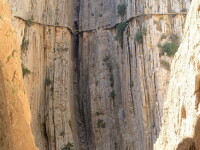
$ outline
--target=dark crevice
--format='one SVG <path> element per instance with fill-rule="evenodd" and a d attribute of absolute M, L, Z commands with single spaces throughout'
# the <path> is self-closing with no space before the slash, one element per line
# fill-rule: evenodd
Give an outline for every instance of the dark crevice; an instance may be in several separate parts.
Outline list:
<path fill-rule="evenodd" d="M 83 33 L 78 32 L 77 34 L 74 34 L 74 65 L 75 63 L 74 70 L 75 77 L 74 79 L 75 99 L 76 99 L 75 104 L 76 107 L 75 112 L 75 120 L 78 130 L 77 137 L 78 135 L 78 147 L 82 150 L 91 150 L 95 149 L 93 145 L 94 144 L 93 139 L 93 134 L 91 128 L 92 128 L 91 113 L 90 95 L 89 86 L 89 70 L 83 67 L 84 65 L 88 66 L 87 61 L 83 60 L 84 58 L 83 59 L 82 45 Z M 79 25 L 80 5 L 80 1 L 78 1 L 76 9 L 77 16 L 77 20 L 74 21 L 74 26 L 76 31 L 79 31 Z"/>
<path fill-rule="evenodd" d="M 46 117 L 43 118 L 45 119 L 42 121 L 44 121 L 42 125 L 43 127 L 44 136 L 47 143 L 46 145 L 46 149 L 49 149 L 49 144 L 48 146 L 49 141 L 47 127 L 46 121 Z M 44 104 L 44 108 L 43 112 L 44 116 L 46 116 L 46 110 L 47 106 L 45 105 L 49 105 L 47 103 L 47 98 L 48 100 L 47 95 L 47 87 L 45 87 L 44 93 L 45 91 L 44 95 L 45 99 Z M 44 48 L 44 57 L 45 55 L 44 59 L 45 57 L 44 63 L 47 64 L 47 60 L 48 56 L 47 51 L 47 47 L 46 46 L 42 47 Z M 43 27 L 43 38 L 46 39 L 45 32 L 46 27 Z M 47 78 L 47 69 L 49 68 L 45 68 L 46 76 Z"/>
<path fill-rule="evenodd" d="M 135 60 L 136 70 L 137 68 L 137 47 L 135 42 L 134 46 L 135 52 L 135 59 L 136 61 Z"/>
<path fill-rule="evenodd" d="M 127 36 L 127 40 L 128 50 L 129 55 L 128 53 L 129 57 L 129 61 L 130 75 L 130 88 L 131 96 L 131 100 L 133 107 L 133 112 L 135 116 L 135 108 L 134 105 L 135 107 L 134 100 L 132 90 L 132 85 L 133 87 L 132 83 L 133 85 L 132 76 L 132 70 L 131 57 L 131 53 L 130 48 L 131 50 L 129 40 L 129 36 Z"/>

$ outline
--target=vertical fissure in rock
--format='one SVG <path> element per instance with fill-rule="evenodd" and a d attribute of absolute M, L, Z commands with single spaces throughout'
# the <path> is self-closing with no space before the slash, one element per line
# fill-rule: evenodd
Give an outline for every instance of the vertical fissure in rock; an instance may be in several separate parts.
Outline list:
<path fill-rule="evenodd" d="M 132 78 L 132 68 L 131 57 L 132 55 L 130 49 L 129 36 L 127 36 L 127 43 L 128 49 L 129 61 L 130 75 L 130 86 L 131 100 L 133 107 L 133 113 L 135 116 L 135 107 L 133 95 L 132 91 L 134 84 Z M 131 30 L 129 28 L 128 28 L 128 30 Z M 129 32 L 131 31 L 129 31 L 127 31 Z"/>
<path fill-rule="evenodd" d="M 80 0 L 77 1 L 76 12 L 77 18 L 74 22 L 74 26 L 76 31 L 78 31 L 76 35 L 74 35 L 74 64 L 75 72 L 74 70 L 75 76 L 74 83 L 75 83 L 74 87 L 75 91 L 75 101 L 76 99 L 75 105 L 76 109 L 75 110 L 75 120 L 78 132 L 78 143 L 77 141 L 78 147 L 82 150 L 88 150 L 96 149 L 91 145 L 93 144 L 92 139 L 92 133 L 91 127 L 92 129 L 91 120 L 90 98 L 89 83 L 89 70 L 84 68 L 84 65 L 88 65 L 85 67 L 87 68 L 89 64 L 85 61 L 83 57 L 83 53 L 84 53 L 82 48 L 83 32 L 79 32 L 80 8 Z"/>

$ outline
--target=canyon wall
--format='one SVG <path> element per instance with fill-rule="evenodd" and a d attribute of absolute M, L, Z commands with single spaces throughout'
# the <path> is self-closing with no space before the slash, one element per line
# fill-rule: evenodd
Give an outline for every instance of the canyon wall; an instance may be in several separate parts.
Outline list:
<path fill-rule="evenodd" d="M 21 63 L 20 54 L 20 47 L 17 39 L 15 30 L 11 23 L 11 19 L 10 8 L 8 4 L 7 5 L 7 0 L 1 0 L 0 3 L 0 45 L 0 88 L 0 149 L 3 150 L 37 150 L 34 142 L 34 138 L 31 130 L 30 123 L 31 120 L 30 107 L 26 93 L 22 77 Z"/>
<path fill-rule="evenodd" d="M 190 7 L 190 1 L 186 0 L 181 1 L 174 1 L 150 0 L 146 1 L 136 0 L 127 1 L 111 0 L 82 0 L 78 1 L 52 0 L 9 0 L 12 13 L 12 23 L 16 30 L 17 38 L 21 45 L 21 55 L 23 66 L 27 73 L 24 73 L 24 78 L 25 90 L 28 96 L 32 118 L 31 125 L 36 145 L 41 150 L 59 150 L 71 144 L 78 150 L 152 150 L 160 132 L 163 104 L 166 98 L 167 89 L 170 76 L 170 65 L 173 58 L 162 53 L 160 49 L 165 43 L 174 42 L 181 43 L 184 25 L 188 7 Z M 119 6 L 125 6 L 124 13 L 119 13 Z"/>
<path fill-rule="evenodd" d="M 160 54 L 159 44 L 161 45 L 169 41 L 173 34 L 179 36 L 181 42 L 186 13 L 183 9 L 189 8 L 190 2 L 186 1 L 117 1 L 112 0 L 98 1 L 91 1 L 87 0 L 80 3 L 79 29 L 81 33 L 79 33 L 79 66 L 80 70 L 79 75 L 79 91 L 80 95 L 79 100 L 81 114 L 84 119 L 82 127 L 84 126 L 85 136 L 79 137 L 84 140 L 81 149 L 99 150 L 103 149 L 110 150 L 123 150 L 127 149 L 134 150 L 152 150 L 155 142 L 159 134 L 161 123 L 163 103 L 166 98 L 166 94 L 170 75 L 170 67 L 165 64 L 170 65 L 172 58 L 165 55 Z M 118 6 L 122 4 L 127 4 L 126 13 L 122 16 L 118 14 Z M 126 27 L 122 36 L 118 39 L 118 29 L 125 24 Z M 138 33 L 141 36 L 137 38 Z M 162 38 L 164 34 L 166 37 Z"/>
<path fill-rule="evenodd" d="M 161 132 L 155 147 L 156 150 L 161 150 L 159 149 L 168 150 L 172 149 L 177 150 L 200 150 L 200 145 L 199 143 L 200 139 L 199 128 L 200 130 L 199 107 L 199 102 L 200 80 L 199 76 L 200 68 L 200 64 L 199 60 L 200 54 L 200 50 L 199 39 L 200 33 L 199 29 L 200 25 L 200 1 L 194 0 L 192 3 L 187 19 L 183 41 L 176 55 L 172 64 L 172 76 L 170 81 L 168 95 L 164 107 L 163 123 Z"/>
<path fill-rule="evenodd" d="M 48 1 L 44 0 L 35 1 L 29 0 L 16 1 L 10 0 L 9 2 L 11 6 L 12 14 L 12 22 L 16 29 L 18 38 L 21 43 L 21 54 L 23 65 L 31 72 L 24 75 L 24 81 L 30 104 L 32 120 L 31 124 L 36 144 L 40 150 L 44 150 L 48 149 L 55 150 L 63 148 L 69 141 L 72 142 L 75 131 L 72 135 L 72 127 L 75 127 L 71 114 L 73 111 L 73 83 L 74 39 L 74 23 L 77 19 L 75 17 L 76 5 L 75 1 L 55 0 Z"/>

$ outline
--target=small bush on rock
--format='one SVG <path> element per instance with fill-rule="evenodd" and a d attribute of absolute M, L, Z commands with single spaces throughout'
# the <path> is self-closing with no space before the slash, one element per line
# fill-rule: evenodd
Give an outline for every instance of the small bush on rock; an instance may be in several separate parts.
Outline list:
<path fill-rule="evenodd" d="M 22 39 L 21 50 L 23 51 L 28 50 L 29 40 L 27 40 L 24 38 Z"/>
<path fill-rule="evenodd" d="M 135 36 L 135 41 L 139 42 L 137 43 L 142 43 L 143 41 L 143 33 L 141 32 L 137 32 Z"/>
<path fill-rule="evenodd" d="M 183 12 L 187 12 L 188 11 L 187 8 L 184 8 L 180 11 Z"/>
<path fill-rule="evenodd" d="M 110 97 L 113 99 L 115 99 L 116 95 L 115 91 L 114 90 L 110 93 Z"/>
<path fill-rule="evenodd" d="M 45 83 L 48 87 L 51 83 L 51 80 L 47 78 L 46 80 L 45 78 Z"/>
<path fill-rule="evenodd" d="M 27 75 L 31 73 L 31 71 L 29 69 L 24 66 L 24 64 L 21 65 L 22 67 L 23 78 L 26 74 Z"/>
<path fill-rule="evenodd" d="M 123 38 L 123 33 L 125 30 L 127 26 L 126 22 L 122 22 L 118 24 L 116 28 L 117 33 L 115 37 L 116 40 L 120 40 L 120 42 Z"/>
<path fill-rule="evenodd" d="M 179 47 L 179 44 L 175 42 L 169 42 L 165 43 L 162 47 L 162 51 L 165 53 L 167 53 L 167 56 L 174 56 L 177 51 Z"/>
<path fill-rule="evenodd" d="M 126 4 L 119 4 L 117 7 L 118 13 L 120 16 L 124 16 L 126 12 Z"/>
<path fill-rule="evenodd" d="M 26 19 L 26 25 L 30 27 L 33 23 L 33 20 L 32 19 L 28 19 L 27 21 Z"/>
<path fill-rule="evenodd" d="M 105 128 L 106 127 L 106 123 L 101 119 L 98 119 L 97 124 L 97 128 Z"/>
<path fill-rule="evenodd" d="M 72 150 L 73 146 L 74 147 L 72 143 L 70 142 L 69 142 L 60 150 Z"/>

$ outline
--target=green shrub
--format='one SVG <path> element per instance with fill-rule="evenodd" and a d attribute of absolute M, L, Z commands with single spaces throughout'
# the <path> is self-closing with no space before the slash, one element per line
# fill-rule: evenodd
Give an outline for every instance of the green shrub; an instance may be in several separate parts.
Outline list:
<path fill-rule="evenodd" d="M 12 55 L 13 57 L 16 52 L 17 54 L 17 50 L 15 48 L 12 52 Z"/>
<path fill-rule="evenodd" d="M 74 147 L 72 143 L 70 142 L 69 142 L 60 150 L 72 150 L 73 146 Z"/>
<path fill-rule="evenodd" d="M 175 42 L 168 42 L 164 44 L 161 48 L 163 53 L 167 53 L 167 56 L 174 56 L 177 51 L 179 47 L 179 44 Z"/>
<path fill-rule="evenodd" d="M 65 132 L 63 131 L 62 132 L 61 131 L 59 135 L 61 136 L 64 136 L 65 134 Z"/>
<path fill-rule="evenodd" d="M 30 74 L 31 72 L 29 69 L 24 66 L 24 64 L 21 64 L 22 68 L 23 77 L 26 75 Z"/>
<path fill-rule="evenodd" d="M 107 56 L 102 60 L 105 62 L 109 61 L 110 57 L 111 56 Z"/>
<path fill-rule="evenodd" d="M 167 37 L 167 35 L 163 34 L 162 33 L 160 40 L 166 39 Z"/>
<path fill-rule="evenodd" d="M 110 93 L 110 97 L 113 99 L 115 99 L 116 95 L 115 91 L 114 90 Z"/>
<path fill-rule="evenodd" d="M 143 41 L 143 33 L 141 32 L 137 32 L 135 36 L 135 41 L 139 42 L 137 43 L 142 43 Z"/>
<path fill-rule="evenodd" d="M 117 27 L 117 32 L 121 32 L 125 31 L 126 26 L 127 28 L 127 23 L 126 22 L 122 22 L 118 24 Z"/>
<path fill-rule="evenodd" d="M 102 112 L 96 112 L 96 114 L 97 116 L 102 115 L 104 115 L 104 113 Z"/>
<path fill-rule="evenodd" d="M 106 127 L 106 123 L 101 119 L 98 119 L 97 124 L 97 128 L 105 128 Z"/>
<path fill-rule="evenodd" d="M 116 31 L 117 33 L 115 37 L 116 40 L 120 40 L 120 42 L 123 38 L 123 33 L 125 30 L 127 26 L 127 23 L 126 22 L 122 22 L 118 24 L 116 28 Z"/>
<path fill-rule="evenodd" d="M 7 55 L 7 63 L 9 61 L 12 56 L 13 55 L 9 55 L 8 57 Z"/>
<path fill-rule="evenodd" d="M 114 78 L 113 74 L 111 74 L 110 79 L 110 86 L 113 87 L 114 87 Z"/>
<path fill-rule="evenodd" d="M 124 16 L 126 12 L 126 4 L 119 4 L 117 7 L 118 13 L 120 16 Z"/>
<path fill-rule="evenodd" d="M 180 11 L 183 12 L 187 12 L 188 11 L 187 8 L 184 8 Z"/>
<path fill-rule="evenodd" d="M 33 20 L 31 19 L 29 19 L 25 21 L 27 26 L 29 26 L 29 27 L 33 24 Z"/>
<path fill-rule="evenodd" d="M 16 91 L 14 90 L 16 89 L 12 88 L 12 94 L 14 95 Z"/>
<path fill-rule="evenodd" d="M 28 50 L 29 40 L 26 40 L 24 37 L 22 40 L 21 49 L 22 51 L 27 50 Z"/>
<path fill-rule="evenodd" d="M 48 87 L 51 83 L 51 80 L 47 78 L 46 80 L 45 78 L 45 83 Z"/>

